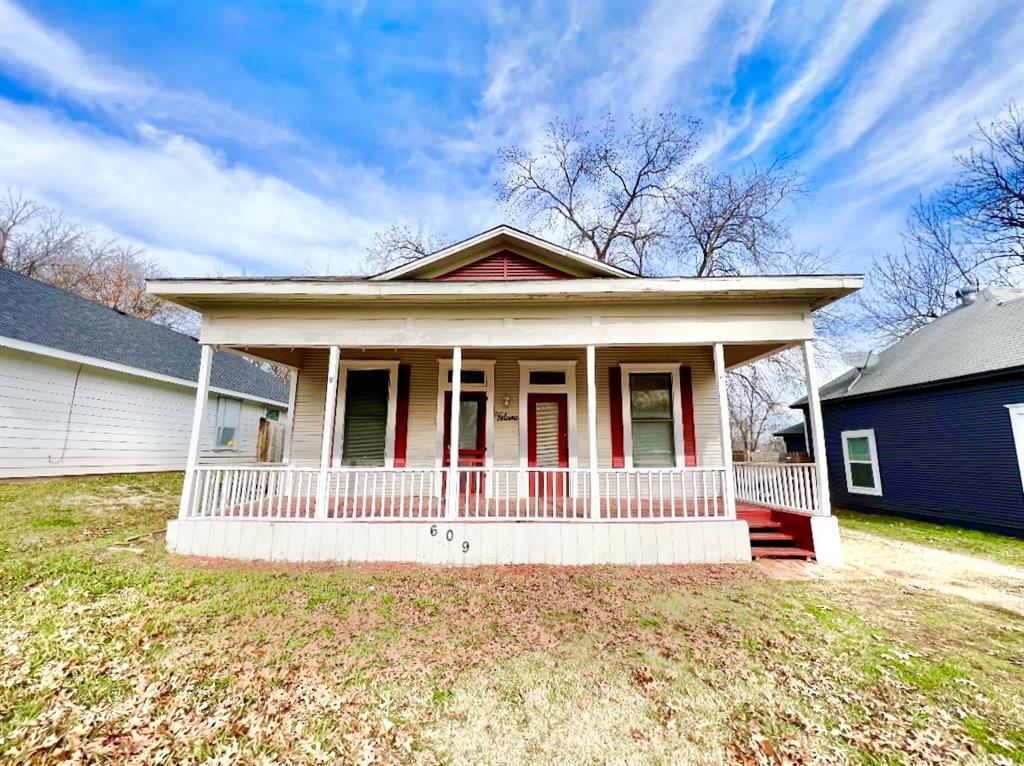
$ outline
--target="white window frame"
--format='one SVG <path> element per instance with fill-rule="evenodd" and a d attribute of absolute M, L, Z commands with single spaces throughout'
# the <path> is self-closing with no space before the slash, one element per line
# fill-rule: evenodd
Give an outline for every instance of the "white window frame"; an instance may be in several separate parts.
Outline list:
<path fill-rule="evenodd" d="M 485 426 L 485 464 L 487 468 L 493 467 L 494 441 L 494 378 L 495 360 L 464 359 L 461 366 L 462 372 L 477 371 L 484 371 L 484 383 L 462 383 L 460 389 L 464 392 L 486 392 Z M 451 384 L 448 379 L 448 375 L 452 370 L 452 358 L 438 358 L 437 408 L 435 444 L 435 468 L 439 469 L 443 466 L 444 452 L 444 429 L 445 425 L 444 410 L 445 394 L 451 390 Z"/>
<path fill-rule="evenodd" d="M 1011 420 L 1011 426 L 1015 444 L 1019 469 L 1021 474 L 1022 488 L 1024 488 L 1024 403 L 1005 405 L 1009 412 Z"/>
<path fill-rule="evenodd" d="M 399 360 L 342 360 L 339 367 L 339 377 L 334 432 L 334 441 L 331 463 L 333 467 L 341 467 L 343 458 L 345 411 L 347 400 L 347 379 L 350 370 L 381 370 L 389 372 L 389 383 L 385 438 L 385 455 L 384 468 L 394 468 L 395 435 L 397 415 L 397 393 Z"/>
<path fill-rule="evenodd" d="M 219 395 L 217 399 L 214 423 L 214 430 L 213 449 L 217 452 L 238 452 L 244 403 L 242 400 L 232 397 Z M 235 425 L 235 447 L 219 445 L 219 438 L 220 430 L 224 427 L 223 418 L 226 411 L 226 404 L 229 402 L 235 402 L 238 406 L 238 419 Z"/>
<path fill-rule="evenodd" d="M 521 468 L 528 468 L 528 397 L 530 393 L 566 394 L 567 398 L 568 446 L 568 461 L 570 469 L 576 469 L 578 465 L 578 437 L 576 387 L 576 361 L 572 360 L 561 361 L 539 360 L 519 360 L 520 372 L 519 381 L 519 463 Z M 530 373 L 535 371 L 549 371 L 564 372 L 566 382 L 562 384 L 530 384 Z"/>
<path fill-rule="evenodd" d="M 861 429 L 841 432 L 841 438 L 846 479 L 848 492 L 855 494 L 878 496 L 882 496 L 883 492 L 874 429 Z M 851 463 L 849 458 L 848 443 L 849 438 L 867 438 L 868 442 L 871 462 L 875 484 L 875 488 L 860 487 L 853 484 L 852 477 Z"/>
<path fill-rule="evenodd" d="M 666 373 L 671 374 L 674 448 L 674 468 L 685 468 L 685 461 L 683 439 L 683 423 L 680 374 L 680 364 L 650 363 L 620 364 L 622 405 L 624 465 L 627 470 L 633 470 L 633 450 L 631 404 L 630 377 L 631 373 Z"/>

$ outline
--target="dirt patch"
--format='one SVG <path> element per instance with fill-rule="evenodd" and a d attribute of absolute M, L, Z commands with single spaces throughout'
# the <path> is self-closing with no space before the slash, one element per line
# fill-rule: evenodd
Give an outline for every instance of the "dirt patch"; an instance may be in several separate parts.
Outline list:
<path fill-rule="evenodd" d="M 1024 616 L 1024 569 L 985 559 L 885 537 L 861 531 L 843 530 L 842 543 L 846 566 L 842 568 L 821 567 L 813 563 L 790 561 L 765 561 L 757 563 L 757 568 L 774 579 L 787 580 L 865 580 L 888 578 L 906 586 L 964 598 L 973 602 L 1005 609 Z"/>

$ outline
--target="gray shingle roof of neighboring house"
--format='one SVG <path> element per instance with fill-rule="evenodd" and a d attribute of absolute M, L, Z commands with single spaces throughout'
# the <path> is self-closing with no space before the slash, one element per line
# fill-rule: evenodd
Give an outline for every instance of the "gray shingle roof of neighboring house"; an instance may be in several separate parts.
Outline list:
<path fill-rule="evenodd" d="M 805 435 L 805 431 L 803 422 L 798 422 L 778 430 L 773 433 L 773 436 L 802 435 L 801 436 Z"/>
<path fill-rule="evenodd" d="M 819 389 L 822 401 L 876 393 L 991 373 L 1024 366 L 1024 289 L 986 288 L 976 292 L 973 302 L 965 302 L 881 352 L 876 363 L 859 373 L 856 369 L 847 371 Z M 796 404 L 807 402 L 803 396 Z"/>
<path fill-rule="evenodd" d="M 197 381 L 200 359 L 200 346 L 194 338 L 161 325 L 124 314 L 108 307 L 4 268 L 0 268 L 0 336 L 189 381 Z M 279 380 L 238 355 L 226 352 L 215 352 L 211 374 L 211 387 L 284 403 L 288 401 L 287 387 Z"/>

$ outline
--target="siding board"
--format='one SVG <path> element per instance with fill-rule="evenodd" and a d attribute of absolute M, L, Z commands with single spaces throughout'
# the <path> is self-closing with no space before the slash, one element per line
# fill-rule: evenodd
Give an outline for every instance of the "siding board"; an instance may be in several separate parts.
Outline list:
<path fill-rule="evenodd" d="M 600 468 L 611 468 L 611 450 L 608 375 L 608 367 L 623 363 L 653 362 L 688 365 L 692 370 L 695 438 L 698 465 L 721 465 L 716 385 L 711 349 L 707 347 L 659 347 L 655 348 L 598 348 L 596 360 L 597 372 L 598 458 Z M 438 359 L 451 357 L 449 349 L 403 349 L 391 352 L 383 350 L 358 351 L 342 348 L 341 359 L 397 360 L 410 366 L 410 397 L 407 465 L 411 467 L 435 466 L 436 456 Z M 586 372 L 585 349 L 464 349 L 464 359 L 495 360 L 495 411 L 504 411 L 519 418 L 519 359 L 576 361 L 576 413 L 578 436 L 578 466 L 587 467 L 589 447 L 587 429 Z M 300 465 L 318 465 L 322 435 L 328 353 L 326 349 L 303 350 L 303 361 L 297 387 L 292 449 L 293 463 Z M 495 466 L 515 467 L 519 465 L 519 424 L 516 420 L 494 422 Z M 502 403 L 505 395 L 511 400 L 507 407 Z"/>
<path fill-rule="evenodd" d="M 887 513 L 993 531 L 1024 537 L 1024 495 L 1008 411 L 1004 405 L 1024 402 L 1024 377 L 1018 375 L 993 381 L 921 390 L 885 397 L 822 403 L 832 500 L 836 507 Z M 847 490 L 841 440 L 842 431 L 874 428 L 883 495 L 879 497 L 851 493 Z"/>
<path fill-rule="evenodd" d="M 132 471 L 158 471 L 183 470 L 187 454 L 195 399 L 194 389 L 96 368 L 80 365 L 4 348 L 0 352 L 0 477 L 51 476 Z M 254 462 L 258 424 L 267 408 L 261 404 L 243 400 L 237 451 L 213 451 L 217 395 L 211 395 L 204 418 L 201 462 Z"/>

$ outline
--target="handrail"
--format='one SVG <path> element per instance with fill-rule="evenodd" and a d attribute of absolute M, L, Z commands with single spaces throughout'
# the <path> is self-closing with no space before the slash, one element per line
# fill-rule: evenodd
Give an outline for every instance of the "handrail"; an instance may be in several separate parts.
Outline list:
<path fill-rule="evenodd" d="M 380 467 L 334 466 L 321 473 L 320 468 L 273 465 L 235 465 L 218 463 L 197 465 L 188 517 L 233 519 L 398 520 L 446 519 L 459 520 L 568 521 L 691 520 L 728 518 L 730 513 L 725 500 L 725 469 L 721 466 L 641 469 L 586 469 L 574 467 L 520 467 L 460 466 L 453 472 L 448 466 L 384 468 Z M 457 483 L 457 491 L 447 491 L 452 475 Z"/>

